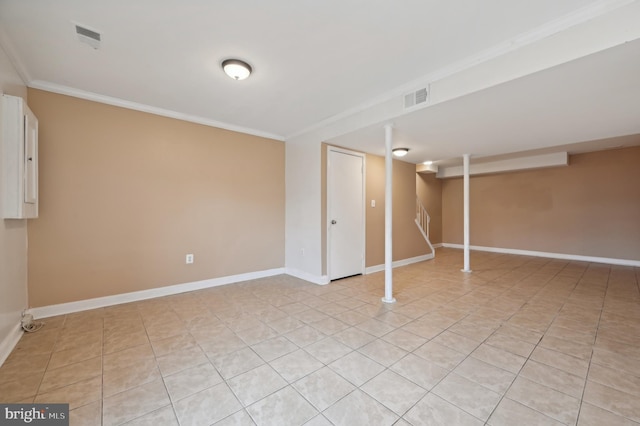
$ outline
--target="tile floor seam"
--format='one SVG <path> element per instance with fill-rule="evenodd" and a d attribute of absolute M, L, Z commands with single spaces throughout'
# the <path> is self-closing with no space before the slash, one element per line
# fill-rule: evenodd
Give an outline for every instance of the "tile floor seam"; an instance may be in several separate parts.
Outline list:
<path fill-rule="evenodd" d="M 598 300 L 600 304 L 598 323 L 596 325 L 587 367 L 587 372 L 583 382 L 587 382 L 594 360 L 594 341 L 598 341 L 602 318 L 607 309 L 603 309 L 604 301 L 615 303 L 620 299 L 628 285 L 633 285 L 635 289 L 634 294 L 638 294 L 638 269 L 634 268 L 632 280 L 619 284 L 616 292 L 612 293 L 611 283 L 613 279 L 614 266 L 607 265 L 605 270 L 594 264 L 577 264 L 574 269 L 575 262 L 564 262 L 552 260 L 541 262 L 527 258 L 503 256 L 482 257 L 485 262 L 477 262 L 485 269 L 475 268 L 480 272 L 475 280 L 463 283 L 453 278 L 438 282 L 440 277 L 425 279 L 422 284 L 408 281 L 406 286 L 399 286 L 400 295 L 404 291 L 406 295 L 397 308 L 407 307 L 414 310 L 408 317 L 409 321 L 405 323 L 404 311 L 398 310 L 399 318 L 387 314 L 395 311 L 383 307 L 375 307 L 372 280 L 355 280 L 352 287 L 338 286 L 329 292 L 311 287 L 296 289 L 297 283 L 290 280 L 285 284 L 277 284 L 288 290 L 283 293 L 290 298 L 290 304 L 310 296 L 308 308 L 321 313 L 334 321 L 342 321 L 337 317 L 340 313 L 348 312 L 360 315 L 364 313 L 369 321 L 375 319 L 388 326 L 389 330 L 374 338 L 371 342 L 379 342 L 389 346 L 389 350 L 397 349 L 407 352 L 397 362 L 447 332 L 462 338 L 469 339 L 463 334 L 458 334 L 458 330 L 451 330 L 455 326 L 461 324 L 482 327 L 489 327 L 490 333 L 470 351 L 466 350 L 459 352 L 459 346 L 442 346 L 465 355 L 454 365 L 447 366 L 445 375 L 438 381 L 415 403 L 405 411 L 401 413 L 399 418 L 408 421 L 403 417 L 424 398 L 432 392 L 444 380 L 459 368 L 460 364 L 469 358 L 479 346 L 485 345 L 512 354 L 511 349 L 502 349 L 499 345 L 495 346 L 487 340 L 499 333 L 504 326 L 516 315 L 520 313 L 542 320 L 543 328 L 538 327 L 534 329 L 539 336 L 533 349 L 542 348 L 553 353 L 557 352 L 570 357 L 576 355 L 570 345 L 567 349 L 554 347 L 555 343 L 542 346 L 541 341 L 546 336 L 553 336 L 557 334 L 548 334 L 558 319 L 562 319 L 561 329 L 565 327 L 572 331 L 575 324 L 570 321 L 579 321 L 576 317 L 563 314 L 580 307 L 588 307 L 591 300 Z M 260 312 L 272 312 L 274 316 L 278 317 L 277 307 L 268 295 L 269 291 L 268 287 L 262 288 L 246 282 L 236 287 L 228 286 L 223 293 L 210 291 L 192 292 L 188 295 L 198 296 L 208 312 L 220 321 L 230 318 L 245 315 L 254 319 L 275 334 L 267 339 L 261 339 L 249 346 L 243 339 L 244 348 L 249 348 L 256 357 L 262 361 L 263 365 L 268 365 L 284 383 L 284 387 L 251 403 L 254 404 L 290 386 L 306 401 L 310 403 L 293 385 L 295 381 L 289 382 L 285 380 L 283 374 L 271 367 L 271 363 L 288 355 L 292 352 L 281 355 L 268 362 L 251 347 L 272 338 L 284 337 L 285 341 L 292 343 L 295 348 L 294 352 L 301 349 L 308 353 L 305 346 L 300 346 L 283 333 L 273 329 L 267 322 L 261 321 Z M 430 314 L 443 314 L 433 319 L 444 320 L 448 317 L 454 321 L 428 339 L 415 335 L 417 339 L 424 339 L 420 345 L 412 350 L 400 346 L 400 340 L 390 341 L 384 340 L 387 335 L 409 324 L 419 321 L 427 321 Z M 192 329 L 190 320 L 182 315 L 176 307 L 185 300 L 182 296 L 174 298 L 168 297 L 159 299 L 159 303 L 146 305 L 144 311 L 139 309 L 142 305 L 134 306 L 135 311 L 148 312 L 140 318 L 147 319 L 146 324 L 150 324 L 149 319 L 154 317 L 162 304 L 170 308 L 171 313 L 176 315 L 189 334 Z M 106 316 L 106 309 L 96 310 L 96 316 L 102 323 L 101 381 L 104 388 L 105 349 L 107 329 Z M 53 349 L 48 353 L 47 362 L 36 391 L 36 396 L 39 394 L 43 379 L 51 364 L 52 355 L 59 346 L 58 342 L 66 335 L 64 326 L 70 316 L 63 316 L 63 323 L 59 325 L 61 332 L 56 335 Z M 392 401 L 379 400 L 363 390 L 364 386 L 388 370 L 392 372 L 391 368 L 383 365 L 383 370 L 352 390 L 339 401 L 352 394 L 357 388 L 374 401 L 397 415 L 388 404 Z M 229 295 L 234 303 L 251 303 L 240 308 L 222 313 L 213 307 L 213 300 L 222 300 Z M 523 367 L 531 360 L 532 350 L 518 370 L 506 391 L 502 395 L 487 418 L 486 425 L 498 406 L 504 399 L 518 377 L 522 377 Z M 341 309 L 335 310 L 321 308 L 344 298 L 352 298 L 358 305 L 346 311 Z M 498 316 L 495 311 L 497 305 L 493 303 L 497 299 L 501 299 L 509 306 L 510 316 Z M 360 350 L 363 346 L 361 345 L 355 349 L 349 347 L 350 351 L 330 362 L 335 362 L 355 352 L 376 363 L 375 359 Z M 158 364 L 159 354 L 151 341 L 146 325 L 145 336 L 152 350 L 154 362 Z M 634 317 L 614 319 L 622 322 L 608 324 L 608 330 L 615 330 L 626 321 L 634 321 Z M 599 292 L 603 271 L 607 277 L 606 290 L 603 295 Z M 577 421 L 582 411 L 586 386 L 583 386 L 579 407 Z M 416 304 L 412 307 L 408 306 L 421 300 L 441 300 L 441 302 Z M 519 339 L 517 335 L 510 337 L 505 334 L 502 338 L 513 341 L 516 346 Z M 516 329 L 531 330 L 527 324 L 513 324 Z M 201 339 L 195 345 L 201 353 L 206 354 Z M 168 388 L 165 375 L 161 375 L 165 392 L 168 396 Z M 219 371 L 211 359 L 207 356 L 207 361 L 219 375 Z M 473 379 L 466 379 L 482 388 L 486 385 Z M 177 417 L 173 400 L 169 399 L 173 415 Z M 552 302 L 554 295 L 560 296 L 562 303 Z M 79 322 L 81 315 L 73 315 L 73 322 Z M 531 381 L 545 388 L 549 387 L 534 379 Z M 319 362 L 320 368 L 328 367 L 329 363 Z M 537 276 L 538 283 L 534 280 L 527 282 L 527 278 Z M 221 380 L 227 386 L 232 377 Z M 295 379 L 300 380 L 314 373 L 312 372 Z M 239 411 L 246 410 L 247 406 L 242 403 Z M 427 285 L 428 290 L 422 291 L 420 285 Z M 416 316 L 415 309 L 422 310 L 422 314 Z M 236 331 L 225 326 L 229 330 L 238 338 Z M 337 401 L 325 408 L 324 412 L 337 403 Z M 356 325 L 347 324 L 346 330 Z M 608 334 L 609 338 L 616 339 L 615 335 Z M 323 338 L 336 336 L 337 332 Z M 452 284 L 459 287 L 448 288 Z M 496 269 L 495 273 L 491 272 L 492 267 Z M 127 347 L 115 352 L 125 351 Z M 333 324 L 325 324 L 332 327 L 335 331 Z M 520 268 L 526 268 L 516 274 Z M 637 299 L 629 303 L 638 303 Z M 313 324 L 313 328 L 322 324 Z M 619 344 L 629 345 L 625 341 Z M 408 378 L 411 383 L 420 386 Z M 65 342 L 72 340 L 65 337 Z M 458 317 L 457 312 L 464 314 Z M 444 277 L 444 273 L 436 272 Z M 527 287 L 531 282 L 535 285 Z M 578 334 L 583 330 L 578 328 Z M 545 416 L 546 414 L 533 410 Z M 229 324 L 227 321 L 220 324 Z M 544 312 L 553 314 L 549 316 Z"/>
<path fill-rule="evenodd" d="M 147 340 L 152 352 L 156 366 L 159 370 L 158 357 L 156 353 L 153 348 L 150 337 L 148 334 L 147 327 L 144 323 L 144 320 L 142 320 L 145 333 Z M 166 393 L 169 399 L 169 404 L 174 412 L 176 419 L 178 418 L 167 387 L 165 382 L 164 377 L 160 371 L 160 380 L 162 380 L 163 386 Z M 157 410 L 153 410 L 146 413 L 142 413 L 141 415 L 123 422 L 119 424 L 122 425 L 137 419 L 145 416 Z M 103 383 L 103 387 L 102 392 L 104 393 L 104 371 L 105 363 L 103 354 L 102 364 L 103 376 L 102 374 Z M 103 415 L 101 416 L 102 424 L 104 424 L 104 407 L 103 409 Z M 122 393 L 127 391 L 131 389 L 126 389 L 119 392 Z M 120 352 L 130 348 L 125 348 L 118 352 Z M 104 340 L 103 342 L 103 352 L 104 350 Z M 119 393 L 109 396 L 112 397 Z M 137 346 L 145 346 L 143 344 Z M 104 394 L 103 398 L 104 401 Z"/>
<path fill-rule="evenodd" d="M 169 406 L 170 406 L 177 421 L 180 422 L 180 420 L 176 411 L 174 403 L 166 383 L 165 377 L 160 371 L 160 378 L 162 381 L 165 391 L 167 394 L 169 401 Z M 159 370 L 157 356 L 154 351 L 155 362 Z M 140 416 L 139 418 L 143 417 L 149 413 Z M 152 349 L 153 351 L 153 346 Z M 215 370 L 215 365 L 214 368 Z M 177 374 L 179 373 L 174 373 Z"/>
<path fill-rule="evenodd" d="M 427 389 L 427 394 L 417 402 L 414 406 L 421 400 L 425 398 L 429 393 L 432 393 L 442 399 L 451 404 L 455 406 L 459 409 L 474 417 L 475 418 L 479 418 L 461 407 L 460 407 L 453 402 L 449 401 L 442 397 L 434 393 L 433 390 L 451 374 L 455 368 L 450 370 L 439 380 L 429 389 Z M 472 356 L 470 352 L 461 362 L 456 365 L 458 365 L 468 358 Z M 417 357 L 418 355 L 413 354 Z M 447 330 L 446 328 L 443 332 Z M 483 341 L 481 344 L 485 342 Z"/>
<path fill-rule="evenodd" d="M 584 392 L 586 389 L 586 383 L 588 379 L 588 370 L 584 380 L 582 397 L 580 398 L 578 410 L 574 424 L 578 423 L 580 413 L 583 400 Z M 527 359 L 520 370 L 516 378 L 517 379 L 522 371 L 522 369 L 530 359 L 531 355 L 532 355 L 536 348 L 541 347 L 543 337 L 541 337 L 536 345 L 536 346 Z M 544 413 L 543 413 L 536 409 L 531 407 L 526 406 L 529 408 L 547 417 L 551 417 Z M 545 336 L 547 332 L 553 323 L 553 320 L 545 330 L 542 336 Z M 505 398 L 509 390 L 513 386 L 514 380 L 507 391 L 506 391 L 503 397 L 500 402 Z M 565 301 L 557 311 L 556 316 L 555 314 L 554 319 L 557 317 L 557 313 L 561 311 L 563 306 L 567 303 Z M 578 284 L 577 283 L 581 280 L 577 278 L 576 283 L 572 289 L 572 292 Z M 545 348 L 554 352 L 558 352 L 552 349 Z M 549 387 L 545 385 L 538 382 L 539 385 Z M 582 277 L 586 272 L 586 268 L 581 276 Z M 602 315 L 602 311 L 601 309 L 600 315 Z M 593 353 L 593 348 L 590 352 Z M 555 368 L 557 367 L 549 366 Z M 523 405 L 527 405 L 520 403 Z M 544 364 L 547 365 L 549 364 Z M 531 380 L 534 381 L 536 380 Z M 548 388 L 551 389 L 553 388 Z"/>
<path fill-rule="evenodd" d="M 416 405 L 425 397 L 431 392 L 414 383 L 417 386 L 425 391 L 425 394 L 421 397 L 413 404 L 401 414 L 399 414 L 386 404 L 382 401 L 378 401 L 374 396 L 363 390 L 363 392 L 367 393 L 370 397 L 374 399 L 391 411 L 398 415 L 401 419 L 405 415 Z M 383 374 L 388 371 L 392 373 L 398 374 L 387 368 L 381 372 L 377 375 L 373 377 L 367 382 L 358 388 L 360 389 L 370 381 L 374 380 L 377 377 Z"/>
<path fill-rule="evenodd" d="M 526 358 L 524 362 L 518 371 L 506 390 L 502 394 L 496 405 L 494 406 L 486 420 L 484 424 L 487 424 L 495 412 L 498 407 L 502 403 L 503 399 L 507 398 L 507 394 L 512 387 L 515 382 L 520 375 L 524 367 L 529 360 L 531 356 L 536 349 L 534 348 Z M 540 337 L 535 347 L 536 347 L 541 343 L 542 337 Z M 515 401 L 522 405 L 526 405 L 517 401 Z M 527 406 L 529 408 L 539 412 L 539 411 Z M 539 413 L 548 417 L 545 413 Z M 516 314 L 514 313 L 510 318 Z M 484 341 L 488 340 L 488 338 Z"/>
<path fill-rule="evenodd" d="M 506 399 L 523 406 L 555 422 L 562 423 L 561 421 L 554 418 L 545 413 L 542 412 L 534 408 L 530 407 L 522 402 L 510 398 L 506 396 L 506 393 L 500 400 L 500 401 L 496 406 L 487 420 L 488 421 L 484 424 L 490 425 L 489 421 L 493 415 L 495 411 L 502 401 L 502 400 Z M 573 425 L 577 424 L 577 417 L 575 422 L 573 422 Z"/>
<path fill-rule="evenodd" d="M 610 410 L 610 409 L 602 407 L 594 403 L 588 402 L 585 403 L 595 406 L 604 411 L 606 411 L 618 417 L 621 417 L 636 423 L 640 424 L 638 421 L 631 418 L 624 414 L 615 412 Z M 602 384 L 598 384 L 601 386 L 628 395 L 633 398 L 638 398 L 634 395 L 632 395 L 626 392 L 622 391 L 619 390 L 610 386 Z"/>
<path fill-rule="evenodd" d="M 44 369 L 35 393 L 33 397 L 34 400 L 39 395 L 42 384 L 50 362 L 52 357 L 59 338 L 62 331 L 59 331 L 54 343 L 52 351 L 49 354 L 47 362 Z M 65 315 L 65 321 L 62 323 L 66 322 L 66 317 Z M 24 331 L 23 334 L 24 336 Z"/>
<path fill-rule="evenodd" d="M 604 296 L 602 300 L 601 308 L 596 327 L 596 334 L 594 339 L 594 343 L 591 348 L 590 354 L 589 361 L 580 400 L 579 407 L 578 415 L 576 421 L 577 424 L 580 420 L 580 416 L 582 412 L 582 408 L 584 401 L 584 397 L 589 379 L 589 374 L 591 369 L 591 365 L 593 361 L 593 355 L 594 351 L 593 349 L 597 341 L 598 332 L 602 318 L 604 310 L 604 303 L 606 299 L 606 294 L 609 289 L 609 282 L 611 274 L 609 271 L 607 282 Z M 604 409 L 608 412 L 609 410 Z"/>
<path fill-rule="evenodd" d="M 105 384 L 104 381 L 104 367 L 105 347 L 104 349 L 105 342 L 104 338 L 101 347 L 101 386 L 101 397 L 100 404 L 101 408 L 100 413 L 100 426 L 104 425 L 104 396 L 105 398 L 104 391 Z M 104 335 L 104 331 L 105 325 L 103 320 L 103 337 Z M 146 327 L 145 329 L 145 336 L 146 334 Z M 148 335 L 147 338 L 148 340 Z"/>

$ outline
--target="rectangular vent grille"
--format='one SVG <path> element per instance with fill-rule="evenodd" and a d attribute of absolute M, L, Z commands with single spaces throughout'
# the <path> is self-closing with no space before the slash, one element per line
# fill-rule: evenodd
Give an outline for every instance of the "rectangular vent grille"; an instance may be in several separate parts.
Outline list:
<path fill-rule="evenodd" d="M 429 92 L 427 88 L 423 88 L 409 93 L 404 96 L 404 107 L 405 109 L 413 107 L 427 102 L 429 98 Z"/>
<path fill-rule="evenodd" d="M 404 106 L 405 108 L 409 108 L 415 105 L 415 92 L 414 94 L 413 92 L 406 95 L 405 94 Z"/>
<path fill-rule="evenodd" d="M 76 27 L 76 32 L 78 35 L 86 37 L 94 40 L 98 42 L 102 41 L 101 40 L 101 36 L 100 33 L 96 32 L 80 26 L 76 24 L 75 29 Z"/>
<path fill-rule="evenodd" d="M 83 43 L 87 44 L 96 50 L 100 48 L 101 40 L 101 35 L 99 32 L 91 30 L 87 28 L 80 25 L 74 24 L 77 36 L 79 41 Z"/>

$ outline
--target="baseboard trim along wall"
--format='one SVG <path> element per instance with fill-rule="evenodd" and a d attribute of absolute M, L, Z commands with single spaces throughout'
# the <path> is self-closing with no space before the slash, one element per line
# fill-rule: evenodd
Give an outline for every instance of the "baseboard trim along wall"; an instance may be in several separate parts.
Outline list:
<path fill-rule="evenodd" d="M 610 258 L 577 255 L 536 251 L 502 248 L 489 247 L 470 245 L 470 249 L 473 250 L 498 253 L 519 255 L 539 257 L 557 259 L 601 263 L 625 266 L 629 266 L 640 267 L 640 260 L 634 260 Z M 465 247 L 461 244 L 443 243 L 442 247 L 461 249 Z"/>
<path fill-rule="evenodd" d="M 325 285 L 330 282 L 329 277 L 326 275 L 319 276 L 308 273 L 297 269 L 291 268 L 285 268 L 285 273 L 294 277 L 316 284 L 321 285 Z"/>
<path fill-rule="evenodd" d="M 169 286 L 134 292 L 34 308 L 28 310 L 36 319 L 45 318 L 93 309 L 149 299 L 209 288 L 239 282 L 284 274 L 293 276 L 315 284 L 324 285 L 330 282 L 328 275 L 318 276 L 290 268 L 277 268 L 268 270 L 247 273 Z M 470 250 L 558 259 L 601 263 L 625 266 L 640 267 L 640 260 L 631 260 L 556 253 L 536 251 L 470 245 Z M 0 366 L 16 345 L 22 335 L 21 324 L 17 324 L 14 330 L 0 342 Z M 404 266 L 434 258 L 434 253 L 430 254 L 394 261 L 393 268 Z M 384 270 L 385 265 L 381 264 L 365 268 L 365 274 L 370 274 Z M 463 244 L 443 243 L 434 244 L 434 248 L 444 247 L 448 248 L 463 249 Z"/>
<path fill-rule="evenodd" d="M 0 340 L 0 366 L 2 366 L 22 336 L 23 332 L 21 326 L 21 324 L 17 324 L 1 342 Z"/>
<path fill-rule="evenodd" d="M 431 253 L 429 254 L 400 260 L 392 262 L 392 267 L 394 268 L 408 265 L 424 261 L 433 259 L 435 254 Z M 384 271 L 385 267 L 384 263 L 379 265 L 377 265 L 365 268 L 365 273 L 366 275 L 377 272 Z M 436 246 L 434 244 L 434 249 Z"/>
<path fill-rule="evenodd" d="M 34 308 L 28 311 L 37 319 L 72 313 L 109 306 L 138 301 L 203 289 L 250 280 L 285 274 L 284 268 L 277 268 L 268 270 L 247 273 L 198 281 L 121 294 L 90 299 L 79 301 Z"/>

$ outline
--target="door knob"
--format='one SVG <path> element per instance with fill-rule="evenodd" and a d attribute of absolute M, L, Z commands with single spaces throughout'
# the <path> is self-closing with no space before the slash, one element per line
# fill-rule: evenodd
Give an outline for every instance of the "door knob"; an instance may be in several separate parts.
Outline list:
<path fill-rule="evenodd" d="M 336 220 L 332 220 L 331 223 L 333 225 L 334 225 L 338 222 Z"/>

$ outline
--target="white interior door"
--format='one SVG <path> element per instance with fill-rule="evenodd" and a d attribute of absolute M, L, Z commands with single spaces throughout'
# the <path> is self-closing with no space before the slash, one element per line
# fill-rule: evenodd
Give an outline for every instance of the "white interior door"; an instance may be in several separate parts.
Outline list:
<path fill-rule="evenodd" d="M 364 243 L 365 239 L 364 192 L 364 155 L 357 153 L 351 153 L 330 148 L 328 155 L 328 225 L 328 273 L 331 280 L 364 273 Z"/>

